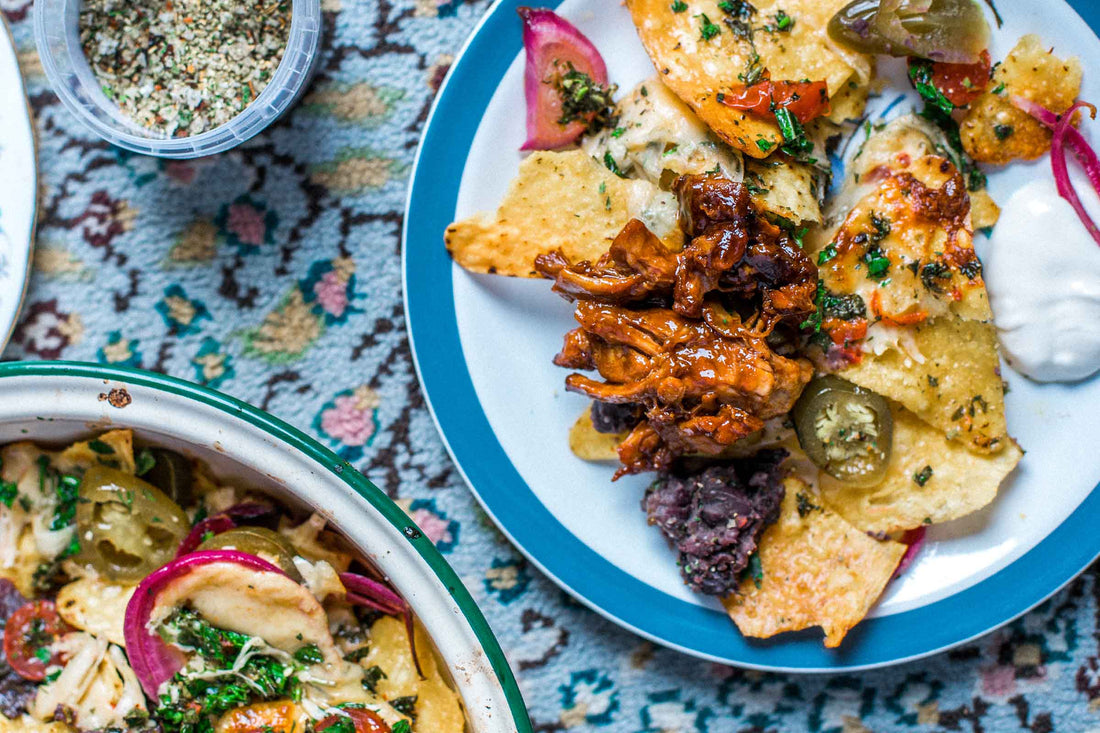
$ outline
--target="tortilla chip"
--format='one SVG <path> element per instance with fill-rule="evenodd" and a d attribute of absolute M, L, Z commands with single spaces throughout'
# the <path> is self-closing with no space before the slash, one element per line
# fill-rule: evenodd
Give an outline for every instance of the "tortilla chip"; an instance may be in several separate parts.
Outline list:
<path fill-rule="evenodd" d="M 1033 33 L 1022 37 L 1003 62 L 995 70 L 986 91 L 970 104 L 970 110 L 960 125 L 960 135 L 965 151 L 978 162 L 1005 164 L 1013 160 L 1038 158 L 1050 148 L 1052 134 L 1045 126 L 1011 103 L 1012 94 L 1025 97 L 1058 114 L 1064 112 L 1078 96 L 1082 77 L 1082 66 L 1076 57 L 1061 59 Z"/>
<path fill-rule="evenodd" d="M 954 314 L 970 319 L 989 320 L 992 316 L 980 265 L 973 251 L 972 231 L 967 221 L 958 221 L 947 213 L 930 214 L 913 191 L 911 182 L 914 178 L 930 190 L 942 191 L 958 172 L 949 160 L 933 153 L 912 159 L 907 151 L 919 137 L 909 128 L 899 125 L 896 136 L 891 127 L 879 134 L 897 143 L 898 154 L 884 156 L 893 175 L 883 176 L 879 166 L 878 183 L 868 188 L 866 183 L 852 187 L 867 192 L 853 204 L 829 241 L 817 249 L 821 279 L 832 294 L 860 294 L 869 313 L 899 317 L 920 312 L 929 318 Z M 864 261 L 874 247 L 890 261 L 886 276 L 875 279 L 868 276 Z M 951 201 L 961 207 L 968 206 L 965 192 L 957 189 Z M 875 147 L 866 153 L 870 161 L 880 156 L 878 135 L 871 139 Z M 882 146 L 882 154 L 891 147 Z"/>
<path fill-rule="evenodd" d="M 1022 452 L 1011 438 L 1001 451 L 993 455 L 981 455 L 968 450 L 963 443 L 949 440 L 941 433 L 901 406 L 891 403 L 894 425 L 893 451 L 887 473 L 882 482 L 872 487 L 854 488 L 821 473 L 818 489 L 824 502 L 860 530 L 871 532 L 890 532 L 953 520 L 981 509 L 994 499 L 1002 482 L 1022 458 Z"/>
<path fill-rule="evenodd" d="M 57 612 L 64 621 L 77 630 L 84 631 L 123 647 L 125 643 L 123 624 L 127 606 L 136 586 L 116 584 L 95 575 L 90 575 L 70 582 L 59 590 L 56 600 Z"/>
<path fill-rule="evenodd" d="M 1005 418 L 1003 382 L 999 370 L 995 328 L 992 324 L 951 318 L 942 318 L 904 329 L 912 339 L 912 347 L 925 357 L 923 363 L 896 349 L 888 349 L 879 355 L 867 354 L 860 363 L 838 372 L 839 376 L 898 402 L 951 439 L 955 439 L 980 453 L 995 453 L 1010 443 Z"/>
<path fill-rule="evenodd" d="M 69 472 L 75 469 L 85 470 L 98 463 L 133 475 L 136 469 L 133 451 L 133 438 L 132 431 L 125 429 L 117 429 L 106 432 L 91 440 L 75 443 L 57 455 L 54 461 L 55 467 L 64 472 Z"/>
<path fill-rule="evenodd" d="M 39 552 L 32 527 L 28 524 L 22 528 L 17 540 L 12 565 L 0 564 L 0 577 L 11 581 L 24 596 L 31 598 L 38 594 L 35 585 L 35 573 L 42 564 L 49 560 Z"/>
<path fill-rule="evenodd" d="M 631 218 L 639 218 L 670 246 L 677 250 L 682 247 L 682 236 L 677 225 L 678 205 L 674 196 L 645 181 L 620 178 L 579 149 L 566 152 L 535 152 L 521 163 L 518 174 L 495 215 L 480 214 L 449 226 L 445 235 L 447 249 L 461 266 L 473 272 L 526 277 L 539 277 L 533 266 L 535 256 L 561 248 L 570 261 L 595 261 L 606 252 L 613 239 Z"/>
<path fill-rule="evenodd" d="M 823 183 L 820 178 L 821 173 L 811 166 L 788 160 L 773 159 L 766 161 L 755 161 L 749 158 L 745 163 L 745 181 L 761 190 L 752 196 L 764 209 L 792 220 L 796 223 L 820 223 L 823 219 L 819 198 Z"/>
<path fill-rule="evenodd" d="M 614 434 L 597 432 L 591 420 L 591 406 L 588 406 L 578 418 L 569 432 L 569 445 L 572 452 L 579 458 L 586 461 L 618 461 L 617 447 L 627 436 L 629 432 Z"/>
<path fill-rule="evenodd" d="M 723 599 L 723 605 L 742 633 L 749 637 L 767 638 L 783 632 L 819 626 L 825 631 L 825 647 L 837 648 L 848 631 L 864 618 L 889 581 L 907 547 L 899 542 L 875 540 L 826 508 L 816 506 L 814 496 L 805 482 L 790 476 L 785 481 L 786 492 L 779 520 L 765 531 L 759 547 L 759 556 L 762 575 L 758 584 L 751 578 L 741 582 L 740 591 Z"/>
<path fill-rule="evenodd" d="M 696 0 L 684 12 L 675 12 L 669 0 L 626 0 L 643 45 L 667 86 L 689 105 L 723 140 L 747 155 L 763 159 L 783 141 L 775 121 L 728 107 L 718 101 L 717 94 L 739 84 L 738 75 L 744 76 L 753 50 L 749 41 L 739 37 L 723 22 L 727 15 L 715 0 Z M 751 19 L 760 66 L 768 70 L 773 80 L 826 80 L 830 97 L 837 97 L 837 108 L 829 114 L 836 120 L 859 116 L 866 98 L 866 87 L 873 69 L 871 58 L 841 48 L 830 40 L 825 29 L 831 16 L 847 3 L 843 0 L 787 0 L 754 4 L 757 12 Z M 794 21 L 787 32 L 767 32 L 761 27 L 772 22 L 780 8 Z M 719 31 L 708 40 L 703 38 L 704 16 Z"/>
<path fill-rule="evenodd" d="M 986 189 L 970 192 L 972 229 L 976 231 L 982 230 L 995 225 L 1000 215 L 1000 208 Z"/>

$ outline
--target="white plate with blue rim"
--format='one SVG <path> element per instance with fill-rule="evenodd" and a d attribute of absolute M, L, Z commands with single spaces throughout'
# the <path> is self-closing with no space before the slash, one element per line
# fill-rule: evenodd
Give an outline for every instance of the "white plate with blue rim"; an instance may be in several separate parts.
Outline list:
<path fill-rule="evenodd" d="M 0 280 L 0 350 L 6 344 L 13 330 L 21 308 L 30 271 L 36 219 L 37 186 L 35 140 L 31 115 L 13 41 L 5 21 L 0 17 Z"/>
<path fill-rule="evenodd" d="M 612 466 L 580 462 L 569 450 L 566 433 L 587 401 L 563 390 L 565 371 L 550 364 L 565 332 L 573 327 L 572 306 L 550 292 L 549 282 L 473 275 L 454 265 L 443 245 L 443 232 L 450 221 L 495 208 L 522 160 L 519 148 L 525 138 L 520 0 L 500 0 L 483 19 L 453 66 L 427 124 L 411 183 L 404 233 L 404 282 L 408 327 L 423 388 L 443 439 L 467 483 L 501 529 L 536 566 L 588 607 L 641 636 L 692 655 L 738 666 L 785 671 L 820 671 L 873 668 L 923 657 L 968 641 L 1014 619 L 1052 595 L 1100 555 L 1100 536 L 1093 521 L 1100 511 L 1100 456 L 1090 442 L 1100 431 L 1100 378 L 1072 385 L 1037 385 L 1002 365 L 1011 392 L 1006 396 L 1010 430 L 1028 454 L 990 507 L 961 520 L 933 527 L 918 560 L 888 589 L 869 617 L 852 631 L 838 650 L 826 650 L 816 629 L 762 641 L 743 638 L 715 600 L 693 594 L 681 582 L 673 552 L 657 530 L 648 526 L 639 505 L 648 478 L 634 475 L 611 484 Z M 991 55 L 1001 59 L 1023 33 L 1037 33 L 1061 55 L 1077 55 L 1086 71 L 1080 98 L 1100 101 L 1100 40 L 1089 26 L 1100 29 L 1100 7 L 1089 0 L 1053 1 L 999 0 L 1004 26 L 992 29 Z M 591 39 L 607 62 L 610 80 L 626 90 L 655 73 L 620 0 L 566 0 L 555 9 Z M 1051 175 L 1045 159 L 989 172 L 989 191 L 1001 202 L 1032 178 Z M 906 86 L 894 84 L 867 108 L 872 117 L 888 118 L 920 106 Z M 979 236 L 976 246 L 982 257 L 987 240 Z"/>

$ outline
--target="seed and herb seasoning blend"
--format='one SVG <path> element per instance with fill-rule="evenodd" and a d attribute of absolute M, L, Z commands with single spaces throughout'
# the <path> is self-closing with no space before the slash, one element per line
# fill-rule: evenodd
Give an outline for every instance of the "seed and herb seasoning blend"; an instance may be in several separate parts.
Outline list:
<path fill-rule="evenodd" d="M 106 95 L 120 106 L 122 111 L 143 126 L 178 137 L 197 134 L 227 122 L 249 105 L 269 82 L 282 57 L 288 39 L 291 16 L 291 0 L 84 0 L 79 18 L 83 50 Z"/>

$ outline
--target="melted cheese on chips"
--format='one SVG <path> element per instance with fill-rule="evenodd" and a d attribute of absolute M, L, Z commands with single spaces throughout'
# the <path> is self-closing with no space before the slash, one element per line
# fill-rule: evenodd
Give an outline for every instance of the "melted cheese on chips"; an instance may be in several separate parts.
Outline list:
<path fill-rule="evenodd" d="M 618 122 L 615 128 L 606 128 L 598 134 L 584 138 L 582 146 L 595 160 L 602 161 L 608 155 L 628 178 L 640 178 L 668 189 L 677 175 L 715 173 L 734 181 L 741 180 L 743 170 L 741 156 L 716 137 L 698 117 L 657 78 L 651 78 L 640 83 L 617 104 L 616 111 Z"/>
<path fill-rule="evenodd" d="M 494 215 L 480 214 L 452 224 L 445 233 L 445 244 L 457 263 L 473 272 L 538 278 L 533 265 L 536 255 L 560 249 L 572 261 L 595 261 L 606 252 L 614 238 L 631 218 L 639 218 L 674 250 L 682 248 L 682 237 L 678 225 L 678 205 L 673 195 L 644 180 L 622 179 L 580 149 L 566 152 L 535 152 L 521 163 L 519 173 Z"/>
<path fill-rule="evenodd" d="M 970 319 L 985 320 L 992 318 L 980 265 L 974 250 L 969 223 L 969 201 L 953 163 L 935 154 L 912 159 L 905 152 L 892 157 L 892 165 L 873 168 L 861 181 L 874 183 L 874 187 L 856 203 L 827 244 L 818 250 L 819 276 L 831 293 L 860 295 L 871 314 L 889 322 L 911 323 L 950 314 Z"/>
<path fill-rule="evenodd" d="M 1022 452 L 1010 438 L 1004 450 L 992 455 L 976 455 L 961 442 L 949 440 L 943 432 L 931 426 L 900 405 L 891 403 L 894 425 L 894 446 L 886 476 L 876 486 L 854 488 L 823 473 L 819 476 L 819 491 L 824 502 L 857 528 L 867 532 L 890 532 L 953 520 L 981 509 L 995 498 L 1000 485 L 1021 459 Z"/>
<path fill-rule="evenodd" d="M 695 111 L 722 139 L 748 156 L 764 158 L 783 141 L 775 120 L 728 107 L 720 102 L 717 94 L 738 85 L 755 53 L 759 54 L 759 65 L 768 70 L 773 80 L 826 80 L 830 97 L 836 101 L 829 115 L 834 120 L 857 117 L 862 111 L 873 67 L 870 57 L 840 48 L 830 40 L 825 28 L 832 15 L 847 3 L 843 0 L 794 0 L 754 3 L 756 12 L 748 22 L 756 29 L 753 43 L 737 34 L 723 21 L 728 17 L 716 0 L 697 0 L 686 10 L 675 12 L 669 0 L 626 0 L 642 42 L 665 84 Z M 773 20 L 781 8 L 794 22 L 788 31 L 766 31 L 761 28 Z"/>
<path fill-rule="evenodd" d="M 1004 407 L 1004 386 L 1000 373 L 1000 362 L 996 348 L 996 333 L 992 324 L 946 317 L 905 329 L 924 360 L 920 362 L 897 350 L 889 349 L 878 355 L 866 354 L 860 363 L 838 372 L 839 376 L 900 403 L 951 439 L 959 440 L 978 453 L 995 453 L 1009 444 Z M 896 442 L 895 450 L 905 451 L 904 443 Z"/>
<path fill-rule="evenodd" d="M 1079 95 L 1083 69 L 1077 58 L 1062 59 L 1054 55 L 1051 48 L 1044 45 L 1038 36 L 1031 34 L 1022 37 L 995 71 L 986 91 L 970 104 L 970 110 L 960 125 L 960 135 L 965 151 L 978 162 L 1005 164 L 1017 159 L 1035 159 L 1050 149 L 1052 134 L 1045 126 L 1011 103 L 1012 94 L 1025 97 L 1058 114 L 1064 112 Z"/>
<path fill-rule="evenodd" d="M 767 638 L 783 632 L 821 626 L 825 633 L 825 647 L 838 647 L 848 631 L 864 618 L 892 576 L 907 547 L 901 543 L 873 539 L 827 508 L 816 506 L 817 500 L 807 484 L 793 476 L 784 481 L 786 492 L 778 521 L 765 531 L 758 549 L 762 573 L 759 585 L 752 579 L 743 580 L 738 593 L 723 598 L 724 607 L 745 636 Z"/>

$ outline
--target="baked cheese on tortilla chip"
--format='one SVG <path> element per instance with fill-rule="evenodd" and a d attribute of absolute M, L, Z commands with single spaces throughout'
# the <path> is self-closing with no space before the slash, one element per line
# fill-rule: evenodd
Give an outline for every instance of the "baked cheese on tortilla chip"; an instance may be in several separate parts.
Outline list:
<path fill-rule="evenodd" d="M 445 240 L 448 251 L 462 267 L 473 272 L 526 277 L 539 277 L 534 268 L 535 256 L 560 249 L 570 261 L 595 261 L 606 252 L 614 238 L 631 219 L 639 218 L 670 247 L 678 250 L 682 245 L 682 236 L 678 224 L 678 203 L 673 195 L 646 181 L 622 179 L 580 149 L 563 152 L 535 152 L 522 161 L 518 173 L 495 214 L 480 214 L 452 224 L 446 229 Z"/>
<path fill-rule="evenodd" d="M 723 140 L 744 154 L 757 158 L 765 157 L 784 141 L 775 120 L 729 107 L 720 101 L 719 94 L 745 82 L 753 67 L 767 70 L 773 80 L 825 81 L 832 101 L 830 117 L 835 120 L 859 117 L 864 105 L 874 62 L 867 56 L 841 47 L 830 39 L 825 28 L 832 15 L 847 3 L 843 0 L 789 0 L 751 4 L 755 10 L 741 24 L 754 28 L 750 39 L 727 22 L 732 16 L 715 0 L 699 0 L 677 13 L 677 5 L 665 0 L 626 0 L 643 45 L 664 83 L 695 111 Z M 778 30 L 777 16 L 782 11 L 792 22 L 783 30 Z M 739 11 L 741 3 L 722 3 Z M 775 30 L 765 30 L 770 20 Z"/>
<path fill-rule="evenodd" d="M 741 632 L 750 637 L 767 638 L 783 632 L 821 626 L 825 633 L 825 646 L 831 648 L 839 646 L 847 632 L 865 617 L 894 573 L 906 549 L 906 545 L 891 540 L 881 541 L 852 526 L 839 515 L 816 503 L 816 498 L 806 483 L 793 476 L 784 481 L 786 492 L 779 519 L 764 532 L 759 547 L 759 572 L 756 578 L 749 577 L 741 582 L 739 592 L 723 598 L 723 605 Z"/>

